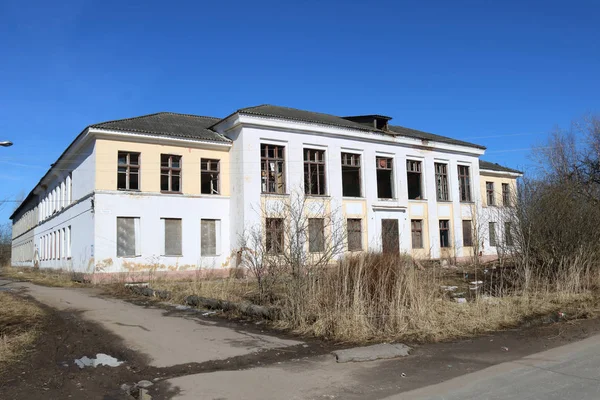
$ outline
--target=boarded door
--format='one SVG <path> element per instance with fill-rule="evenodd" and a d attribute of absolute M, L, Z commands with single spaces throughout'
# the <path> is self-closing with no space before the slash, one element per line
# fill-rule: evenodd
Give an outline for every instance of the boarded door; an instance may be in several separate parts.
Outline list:
<path fill-rule="evenodd" d="M 382 219 L 382 249 L 384 253 L 399 253 L 399 234 L 398 219 Z"/>

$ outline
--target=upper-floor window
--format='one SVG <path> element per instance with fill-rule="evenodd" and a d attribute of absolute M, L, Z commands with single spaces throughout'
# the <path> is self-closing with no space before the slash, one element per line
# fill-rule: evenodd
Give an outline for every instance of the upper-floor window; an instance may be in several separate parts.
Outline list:
<path fill-rule="evenodd" d="M 470 176 L 470 169 L 468 166 L 458 165 L 459 188 L 460 202 L 471 202 Z"/>
<path fill-rule="evenodd" d="M 178 155 L 161 154 L 161 192 L 181 193 L 181 180 L 182 168 L 181 161 L 182 157 Z"/>
<path fill-rule="evenodd" d="M 438 201 L 449 201 L 448 177 L 447 168 L 447 164 L 439 163 L 435 163 L 436 188 L 437 198 Z"/>
<path fill-rule="evenodd" d="M 326 166 L 325 155 L 325 150 L 304 149 L 304 182 L 305 194 L 312 195 L 326 195 L 326 183 L 325 170 Z"/>
<path fill-rule="evenodd" d="M 503 206 L 508 207 L 510 207 L 510 188 L 508 183 L 502 183 L 502 192 Z"/>
<path fill-rule="evenodd" d="M 492 182 L 486 182 L 486 193 L 487 205 L 491 206 L 495 205 L 494 192 L 494 183 Z"/>
<path fill-rule="evenodd" d="M 119 151 L 118 155 L 117 189 L 121 190 L 139 190 L 139 185 L 140 153 Z"/>
<path fill-rule="evenodd" d="M 379 199 L 393 199 L 393 159 L 385 157 L 376 157 L 377 185 L 377 194 Z"/>
<path fill-rule="evenodd" d="M 220 194 L 219 174 L 220 176 L 220 161 L 215 159 L 201 159 L 201 194 Z"/>
<path fill-rule="evenodd" d="M 261 144 L 261 177 L 262 193 L 269 193 L 284 194 L 286 189 L 285 186 L 285 150 L 284 146 L 273 145 L 269 144 Z"/>
<path fill-rule="evenodd" d="M 350 197 L 361 197 L 361 157 L 359 154 L 345 153 L 341 153 L 342 177 L 342 188 L 343 196 Z"/>
<path fill-rule="evenodd" d="M 408 197 L 410 199 L 423 199 L 422 186 L 422 164 L 420 161 L 408 160 L 406 161 L 407 168 L 407 175 Z"/>

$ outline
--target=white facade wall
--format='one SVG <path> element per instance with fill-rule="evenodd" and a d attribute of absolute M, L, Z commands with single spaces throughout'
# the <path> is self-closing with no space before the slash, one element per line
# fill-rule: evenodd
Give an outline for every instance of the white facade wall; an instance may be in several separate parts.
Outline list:
<path fill-rule="evenodd" d="M 362 161 L 361 172 L 362 198 L 366 203 L 365 223 L 368 234 L 368 250 L 381 250 L 381 220 L 387 218 L 399 219 L 400 251 L 411 253 L 411 240 L 409 204 L 428 204 L 428 231 L 432 258 L 440 257 L 438 220 L 452 216 L 454 231 L 452 235 L 457 256 L 462 256 L 462 222 L 480 197 L 478 156 L 482 154 L 483 150 L 404 138 L 400 140 L 373 134 L 316 125 L 244 116 L 238 118 L 234 116 L 216 128 L 234 140 L 232 162 L 240 174 L 233 176 L 238 185 L 232 191 L 232 218 L 237 226 L 232 231 L 242 232 L 245 227 L 258 226 L 262 223 L 261 198 L 267 198 L 270 202 L 286 196 L 278 195 L 265 195 L 261 193 L 260 147 L 261 143 L 285 146 L 285 158 L 286 190 L 288 194 L 294 191 L 304 194 L 303 148 L 325 149 L 327 186 L 327 194 L 334 210 L 347 215 L 358 215 L 354 198 L 342 198 L 342 183 L 341 152 L 360 154 Z M 394 158 L 394 200 L 377 199 L 376 159 L 379 155 Z M 425 200 L 408 200 L 406 176 L 406 159 L 420 160 L 423 164 L 423 184 Z M 438 203 L 436 197 L 434 162 L 448 162 L 450 202 Z M 459 201 L 458 175 L 457 168 L 459 164 L 470 166 L 472 203 L 464 204 Z M 232 243 L 236 243 L 237 237 L 232 237 Z"/>
<path fill-rule="evenodd" d="M 189 196 L 185 195 L 136 192 L 98 191 L 95 196 L 95 253 L 96 273 L 147 271 L 151 269 L 162 271 L 188 271 L 203 268 L 219 268 L 228 265 L 230 254 L 230 239 L 229 198 L 225 196 Z M 133 217 L 139 219 L 139 254 L 131 257 L 117 257 L 117 217 Z M 174 218 L 182 220 L 182 253 L 181 257 L 164 255 L 164 229 L 161 218 Z M 201 256 L 201 219 L 218 220 L 217 241 L 217 256 Z"/>

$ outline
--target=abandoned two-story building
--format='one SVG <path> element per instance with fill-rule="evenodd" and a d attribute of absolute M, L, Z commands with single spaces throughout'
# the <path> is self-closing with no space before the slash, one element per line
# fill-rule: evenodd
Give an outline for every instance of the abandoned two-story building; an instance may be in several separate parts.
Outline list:
<path fill-rule="evenodd" d="M 13 227 L 12 258 L 14 266 L 37 266 L 93 274 L 147 270 L 186 271 L 207 268 L 226 270 L 239 262 L 240 236 L 251 226 L 262 226 L 269 251 L 284 251 L 286 218 L 269 216 L 260 211 L 272 204 L 286 202 L 295 190 L 312 201 L 325 202 L 330 213 L 335 213 L 345 226 L 344 248 L 348 252 L 372 251 L 403 252 L 421 258 L 495 256 L 500 246 L 511 246 L 510 222 L 504 220 L 502 210 L 511 206 L 521 172 L 480 160 L 485 151 L 483 146 L 390 124 L 391 117 L 372 115 L 343 117 L 269 105 L 240 109 L 224 119 L 172 113 L 160 113 L 90 125 L 80 133 L 12 214 Z M 324 238 L 322 221 L 312 217 L 308 234 Z M 305 251 L 319 252 L 324 244 L 313 240 Z"/>

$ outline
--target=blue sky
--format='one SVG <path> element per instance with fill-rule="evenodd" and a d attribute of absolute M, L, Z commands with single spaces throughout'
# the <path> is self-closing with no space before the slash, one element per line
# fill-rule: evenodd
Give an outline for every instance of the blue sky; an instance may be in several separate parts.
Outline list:
<path fill-rule="evenodd" d="M 267 103 L 342 115 L 375 113 L 393 116 L 392 123 L 479 143 L 489 147 L 485 159 L 517 168 L 528 169 L 527 151 L 557 125 L 565 126 L 586 113 L 600 113 L 600 29 L 597 22 L 600 3 L 555 1 L 381 1 L 365 2 L 343 1 L 266 2 L 150 1 L 0 1 L 0 140 L 12 139 L 14 147 L 0 149 L 0 199 L 13 199 L 26 195 L 82 128 L 92 123 L 162 111 L 225 117 L 237 108 Z M 0 221 L 5 221 L 14 205 L 9 205 L 0 211 Z"/>

